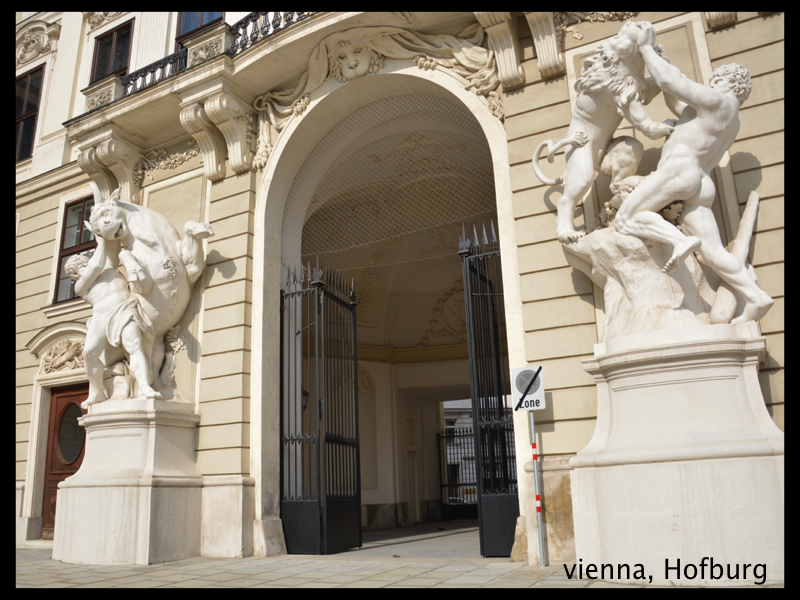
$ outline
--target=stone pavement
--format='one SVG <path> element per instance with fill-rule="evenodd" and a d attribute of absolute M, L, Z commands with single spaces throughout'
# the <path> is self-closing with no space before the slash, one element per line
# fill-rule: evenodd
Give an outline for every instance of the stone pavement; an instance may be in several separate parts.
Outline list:
<path fill-rule="evenodd" d="M 492 587 L 496 588 L 553 587 L 653 587 L 657 586 L 615 584 L 593 580 L 569 580 L 562 565 L 556 564 L 545 568 L 510 562 L 507 558 L 483 558 L 479 557 L 477 528 L 470 522 L 459 524 L 451 522 L 380 531 L 364 531 L 364 548 L 329 556 L 289 555 L 265 558 L 250 557 L 241 559 L 201 557 L 147 566 L 126 565 L 120 566 L 73 565 L 51 560 L 52 543 L 40 542 L 16 549 L 16 587 L 255 587 L 442 587 L 455 588 Z M 783 583 L 768 580 L 763 586 L 746 585 L 746 587 L 783 587 Z"/>

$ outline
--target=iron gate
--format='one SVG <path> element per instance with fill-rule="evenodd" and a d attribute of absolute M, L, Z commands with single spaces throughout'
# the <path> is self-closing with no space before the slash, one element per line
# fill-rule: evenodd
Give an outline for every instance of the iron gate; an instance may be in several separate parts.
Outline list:
<path fill-rule="evenodd" d="M 327 269 L 325 273 L 318 266 L 312 273 L 310 265 L 298 282 L 296 273 L 281 292 L 281 514 L 288 554 L 329 554 L 361 546 L 361 506 L 357 371 L 356 306 L 352 283 L 349 290 L 341 277 Z"/>
<path fill-rule="evenodd" d="M 478 467 L 478 510 L 480 522 L 480 547 L 482 556 L 510 556 L 519 510 L 513 431 L 513 413 L 506 411 L 505 396 L 510 393 L 509 370 L 506 352 L 506 335 L 499 247 L 492 223 L 489 238 L 484 224 L 481 244 L 474 226 L 472 241 L 466 234 L 462 225 L 462 237 L 459 241 L 459 254 L 462 258 L 470 369 L 473 427 L 475 442 L 475 462 Z"/>

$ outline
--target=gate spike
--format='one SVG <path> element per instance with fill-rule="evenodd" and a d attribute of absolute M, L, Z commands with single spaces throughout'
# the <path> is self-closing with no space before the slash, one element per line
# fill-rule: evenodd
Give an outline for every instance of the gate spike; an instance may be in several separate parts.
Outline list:
<path fill-rule="evenodd" d="M 498 244 L 497 239 L 493 222 L 493 220 L 490 221 L 491 240 L 492 244 Z"/>
<path fill-rule="evenodd" d="M 459 255 L 469 254 L 470 242 L 465 230 L 465 224 L 462 220 L 462 234 L 458 241 L 458 251 Z"/>
<path fill-rule="evenodd" d="M 294 268 L 293 271 L 293 284 L 296 285 L 297 285 L 298 282 L 296 272 L 296 268 Z"/>
<path fill-rule="evenodd" d="M 484 247 L 484 251 L 486 251 L 488 244 L 487 234 L 486 232 L 485 223 L 483 223 L 482 226 L 482 242 Z"/>
<path fill-rule="evenodd" d="M 477 252 L 478 250 L 479 252 L 479 243 L 476 228 L 474 224 L 473 225 L 473 244 Z"/>
<path fill-rule="evenodd" d="M 287 268 L 287 273 L 286 288 L 288 292 L 291 282 L 291 273 L 287 265 L 286 270 Z"/>

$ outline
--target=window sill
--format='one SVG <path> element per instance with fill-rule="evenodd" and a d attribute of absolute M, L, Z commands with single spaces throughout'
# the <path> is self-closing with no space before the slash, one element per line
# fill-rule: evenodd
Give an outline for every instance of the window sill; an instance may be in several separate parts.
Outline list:
<path fill-rule="evenodd" d="M 76 298 L 71 300 L 62 302 L 44 307 L 42 309 L 47 318 L 60 317 L 69 314 L 81 311 L 88 308 L 91 309 L 91 305 L 87 301 L 82 298 Z"/>

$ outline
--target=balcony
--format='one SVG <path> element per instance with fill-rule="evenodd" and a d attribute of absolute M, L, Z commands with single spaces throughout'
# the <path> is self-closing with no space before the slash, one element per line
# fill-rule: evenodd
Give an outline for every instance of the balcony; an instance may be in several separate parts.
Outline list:
<path fill-rule="evenodd" d="M 231 42 L 229 47 L 224 53 L 232 57 L 242 53 L 275 34 L 309 17 L 314 12 L 253 12 L 230 27 Z M 142 68 L 122 78 L 122 98 L 139 92 L 178 74 L 187 69 L 188 48 L 183 49 Z M 220 55 L 215 54 L 207 59 Z"/>

